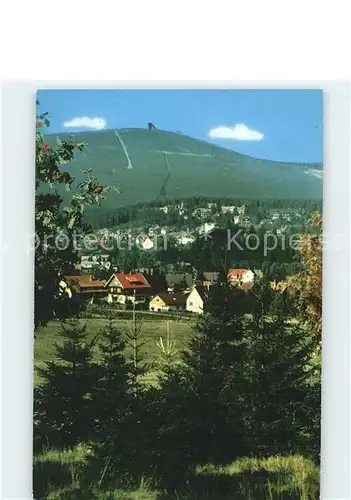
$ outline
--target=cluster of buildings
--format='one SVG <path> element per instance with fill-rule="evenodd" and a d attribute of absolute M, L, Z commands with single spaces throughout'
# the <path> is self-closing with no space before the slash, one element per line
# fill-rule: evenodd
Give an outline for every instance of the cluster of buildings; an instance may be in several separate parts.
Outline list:
<path fill-rule="evenodd" d="M 302 215 L 298 209 L 274 209 L 276 210 L 271 210 L 269 213 L 271 221 L 275 221 L 279 220 L 287 222 L 291 222 L 293 218 L 300 218 L 303 216 Z"/>
<path fill-rule="evenodd" d="M 221 214 L 235 214 L 239 216 L 244 216 L 246 208 L 244 204 L 240 206 L 230 205 L 218 205 L 215 203 L 207 203 L 206 206 L 201 207 L 197 207 L 192 213 L 193 217 L 204 218 L 209 216 L 214 213 Z"/>
<path fill-rule="evenodd" d="M 107 250 L 109 246 L 117 242 L 121 249 L 130 248 L 136 246 L 143 250 L 155 250 L 165 243 L 168 237 L 175 241 L 180 247 L 189 245 L 194 242 L 197 238 L 210 233 L 217 227 L 221 227 L 220 217 L 225 216 L 229 216 L 232 223 L 241 226 L 246 227 L 251 225 L 251 220 L 249 216 L 245 214 L 247 208 L 244 204 L 240 206 L 230 205 L 222 205 L 215 203 L 207 203 L 193 210 L 187 208 L 184 202 L 178 204 L 161 206 L 156 209 L 166 214 L 176 211 L 185 220 L 189 219 L 196 220 L 195 226 L 193 223 L 181 230 L 177 229 L 171 225 L 166 226 L 155 223 L 147 228 L 134 226 L 124 230 L 118 229 L 99 229 L 96 234 L 95 239 L 89 239 L 89 244 L 94 246 L 93 250 L 102 249 Z M 93 269 L 97 262 L 88 262 L 92 258 L 84 255 L 84 263 L 82 258 L 81 269 L 84 270 Z"/>
<path fill-rule="evenodd" d="M 239 206 L 233 205 L 221 205 L 218 203 L 208 202 L 210 203 L 205 203 L 191 211 L 192 212 L 187 211 L 187 207 L 183 203 L 175 205 L 168 205 L 157 208 L 159 210 L 168 215 L 171 211 L 175 211 L 186 220 L 190 218 L 194 218 L 200 220 L 212 220 L 223 215 L 230 215 L 234 224 L 247 224 L 251 219 L 245 214 L 246 208 L 245 204 Z"/>
<path fill-rule="evenodd" d="M 182 203 L 155 208 L 166 214 L 175 211 L 185 219 L 191 219 L 191 224 L 186 222 L 181 230 L 170 223 L 166 225 L 155 223 L 148 227 L 136 226 L 123 230 L 119 229 L 110 230 L 102 229 L 97 232 L 96 241 L 90 241 L 91 244 L 96 244 L 94 250 L 108 251 L 108 244 L 117 243 L 117 247 L 123 250 L 135 246 L 142 250 L 153 251 L 164 247 L 168 240 L 173 242 L 180 247 L 191 245 L 198 238 L 210 233 L 216 228 L 224 227 L 223 217 L 227 223 L 229 219 L 235 225 L 248 230 L 255 223 L 261 228 L 271 231 L 276 231 L 278 235 L 286 232 L 289 225 L 293 223 L 300 224 L 303 218 L 303 212 L 298 209 L 282 209 L 278 208 L 269 210 L 259 221 L 253 222 L 251 216 L 247 214 L 246 205 L 221 205 L 217 203 L 205 203 L 193 210 Z M 97 262 L 93 262 L 89 256 L 85 256 L 80 269 L 85 270 L 93 269 Z"/>
<path fill-rule="evenodd" d="M 82 255 L 80 261 L 80 268 L 86 270 L 93 270 L 97 268 L 101 268 L 110 269 L 111 265 L 111 259 L 109 254 L 92 254 L 88 255 Z"/>
<path fill-rule="evenodd" d="M 155 284 L 150 278 L 146 278 L 143 273 L 114 273 L 105 281 L 94 278 L 92 274 L 88 275 L 64 275 L 60 283 L 61 292 L 66 294 L 70 297 L 79 300 L 93 302 L 100 299 L 119 308 L 126 309 L 131 308 L 146 309 L 156 312 L 183 311 L 199 314 L 204 313 L 204 303 L 206 295 L 211 287 L 218 281 L 219 275 L 214 272 L 203 274 L 201 279 L 194 279 L 191 274 L 165 275 L 166 282 L 162 291 L 156 291 Z M 252 286 L 254 281 L 254 272 L 248 269 L 230 269 L 227 275 L 228 283 L 248 291 Z"/>

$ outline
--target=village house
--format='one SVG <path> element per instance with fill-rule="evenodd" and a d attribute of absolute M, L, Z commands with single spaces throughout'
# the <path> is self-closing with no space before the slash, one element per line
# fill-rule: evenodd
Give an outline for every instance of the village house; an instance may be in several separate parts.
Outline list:
<path fill-rule="evenodd" d="M 82 255 L 80 258 L 80 268 L 85 270 L 92 269 L 94 265 L 98 264 L 97 263 L 97 258 L 93 259 L 93 256 L 91 255 Z"/>
<path fill-rule="evenodd" d="M 207 288 L 214 285 L 218 280 L 219 276 L 219 273 L 217 272 L 203 272 L 204 281 L 202 282 L 202 286 L 207 287 Z"/>
<path fill-rule="evenodd" d="M 100 257 L 100 262 L 101 266 L 106 268 L 109 269 L 111 265 L 111 256 L 108 254 L 101 254 Z"/>
<path fill-rule="evenodd" d="M 221 205 L 221 210 L 222 214 L 231 213 L 231 214 L 234 213 L 236 207 L 232 205 L 223 205 L 222 207 Z"/>
<path fill-rule="evenodd" d="M 239 215 L 244 215 L 245 213 L 246 207 L 244 203 L 242 206 L 238 207 L 236 207 L 236 210 Z"/>
<path fill-rule="evenodd" d="M 233 218 L 233 222 L 235 225 L 239 225 L 243 227 L 250 227 L 252 223 L 251 219 L 249 216 L 241 215 L 234 215 Z"/>
<path fill-rule="evenodd" d="M 139 267 L 133 271 L 143 274 L 147 279 L 151 276 L 153 275 L 154 271 L 155 270 L 151 267 Z"/>
<path fill-rule="evenodd" d="M 194 280 L 193 284 L 197 286 L 208 288 L 212 286 L 218 282 L 219 274 L 218 272 L 205 272 L 199 273 L 195 272 Z"/>
<path fill-rule="evenodd" d="M 99 255 L 94 254 L 96 255 L 90 254 L 92 255 L 82 255 L 80 259 L 80 263 L 82 271 L 83 270 L 89 270 L 94 268 L 98 268 L 100 265 L 99 259 Z"/>
<path fill-rule="evenodd" d="M 199 226 L 198 230 L 199 234 L 207 234 L 211 232 L 215 227 L 215 223 L 205 223 L 200 226 Z"/>
<path fill-rule="evenodd" d="M 250 227 L 252 224 L 251 220 L 249 216 L 243 216 L 242 218 L 241 216 L 240 223 L 241 225 L 246 228 L 250 228 Z"/>
<path fill-rule="evenodd" d="M 192 213 L 193 216 L 196 217 L 202 218 L 206 217 L 206 216 L 211 214 L 211 209 L 203 207 L 197 207 Z"/>
<path fill-rule="evenodd" d="M 184 235 L 178 237 L 177 241 L 179 244 L 184 246 L 189 245 L 189 244 L 194 242 L 195 240 L 195 238 L 190 236 Z"/>
<path fill-rule="evenodd" d="M 174 311 L 185 310 L 186 302 L 186 294 L 180 292 L 177 293 L 160 293 L 151 299 L 149 303 L 149 310 L 152 311 L 163 312 Z"/>
<path fill-rule="evenodd" d="M 298 212 L 291 209 L 277 209 L 273 210 L 270 210 L 269 213 L 272 221 L 283 220 L 289 222 L 291 221 L 292 217 L 293 217 L 297 216 Z"/>
<path fill-rule="evenodd" d="M 158 225 L 153 225 L 155 226 L 150 226 L 148 230 L 148 236 L 150 237 L 154 237 L 158 232 L 160 228 L 160 226 Z"/>
<path fill-rule="evenodd" d="M 165 277 L 167 287 L 167 291 L 170 292 L 181 291 L 190 289 L 193 283 L 193 277 L 191 273 L 180 273 L 176 274 L 172 273 L 167 273 Z"/>
<path fill-rule="evenodd" d="M 136 238 L 136 243 L 144 250 L 149 250 L 153 248 L 154 246 L 154 242 L 147 236 L 140 236 Z"/>
<path fill-rule="evenodd" d="M 109 269 L 111 264 L 110 261 L 110 255 L 108 254 L 91 254 L 89 255 L 82 255 L 80 259 L 80 266 L 82 270 L 89 270 L 95 268 L 104 268 Z"/>
<path fill-rule="evenodd" d="M 176 239 L 178 244 L 183 245 L 187 245 L 194 242 L 195 241 L 195 237 L 191 235 L 189 229 L 186 231 L 184 231 L 177 234 Z"/>
<path fill-rule="evenodd" d="M 175 207 L 178 212 L 178 213 L 180 216 L 184 215 L 185 211 L 184 204 L 182 201 L 181 203 L 176 205 L 176 207 Z"/>
<path fill-rule="evenodd" d="M 114 273 L 107 281 L 104 288 L 107 290 L 109 303 L 116 303 L 126 307 L 134 304 L 140 306 L 140 307 L 145 306 L 152 292 L 151 286 L 143 274 L 139 273 L 131 273 L 127 274 L 123 273 Z"/>
<path fill-rule="evenodd" d="M 186 301 L 186 311 L 197 314 L 204 314 L 204 306 L 208 291 L 208 288 L 202 286 L 194 285 L 191 291 L 187 296 Z"/>
<path fill-rule="evenodd" d="M 66 293 L 68 297 L 83 301 L 89 300 L 93 303 L 95 299 L 102 299 L 106 298 L 107 294 L 105 287 L 105 282 L 97 279 L 93 275 L 64 275 L 61 280 L 59 284 L 61 292 Z"/>
<path fill-rule="evenodd" d="M 277 235 L 281 235 L 285 233 L 287 229 L 287 227 L 288 226 L 285 225 L 281 226 L 282 227 L 276 229 L 276 231 Z"/>
<path fill-rule="evenodd" d="M 233 286 L 253 284 L 254 278 L 254 272 L 248 269 L 229 269 L 227 275 L 228 280 L 229 284 L 233 285 Z"/>

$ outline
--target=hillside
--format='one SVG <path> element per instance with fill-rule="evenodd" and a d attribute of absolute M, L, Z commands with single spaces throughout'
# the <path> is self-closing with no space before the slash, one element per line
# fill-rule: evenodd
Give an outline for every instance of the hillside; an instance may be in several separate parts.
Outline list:
<path fill-rule="evenodd" d="M 83 177 L 83 169 L 91 168 L 102 184 L 117 184 L 121 190 L 121 195 L 111 194 L 105 205 L 110 208 L 159 199 L 185 198 L 194 196 L 242 198 L 322 198 L 322 165 L 283 163 L 252 158 L 218 146 L 177 133 L 158 130 L 136 129 L 120 129 L 118 130 L 92 131 L 73 134 L 76 140 L 87 142 L 86 154 L 77 154 L 77 159 L 66 167 L 79 182 Z M 48 135 L 48 142 L 53 145 L 56 136 Z"/>

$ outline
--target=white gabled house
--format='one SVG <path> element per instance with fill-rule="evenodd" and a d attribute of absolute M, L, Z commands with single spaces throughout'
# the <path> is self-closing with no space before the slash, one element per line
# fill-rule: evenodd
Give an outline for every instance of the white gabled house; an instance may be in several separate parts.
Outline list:
<path fill-rule="evenodd" d="M 204 314 L 204 304 L 206 296 L 208 289 L 202 286 L 193 286 L 186 300 L 186 311 L 198 314 Z"/>

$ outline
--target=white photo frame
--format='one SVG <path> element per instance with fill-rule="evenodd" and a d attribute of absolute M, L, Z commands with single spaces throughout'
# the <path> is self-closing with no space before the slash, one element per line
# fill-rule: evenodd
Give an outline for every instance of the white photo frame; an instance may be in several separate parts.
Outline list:
<path fill-rule="evenodd" d="M 324 305 L 323 309 L 322 396 L 321 499 L 351 499 L 350 409 L 351 392 L 350 379 L 350 86 L 343 82 L 225 81 L 214 82 L 110 81 L 16 81 L 3 83 L 2 96 L 2 180 L 1 184 L 2 228 L 1 248 L 2 252 L 2 418 L 3 429 L 2 452 L 3 499 L 32 499 L 32 435 L 33 345 L 33 320 L 34 316 L 33 297 L 34 263 L 31 241 L 34 232 L 34 198 L 35 96 L 37 89 L 50 88 L 321 88 L 324 92 L 324 233 L 327 237 L 323 266 Z"/>

